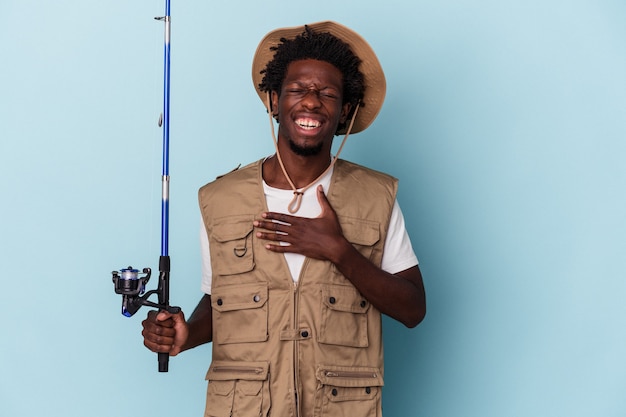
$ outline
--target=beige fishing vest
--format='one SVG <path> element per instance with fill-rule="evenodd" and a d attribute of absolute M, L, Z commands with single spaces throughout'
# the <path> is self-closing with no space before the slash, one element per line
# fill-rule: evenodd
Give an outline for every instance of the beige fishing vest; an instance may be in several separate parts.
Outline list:
<path fill-rule="evenodd" d="M 383 356 L 381 315 L 331 263 L 306 258 L 297 285 L 293 282 L 284 256 L 264 249 L 265 242 L 255 238 L 252 222 L 267 210 L 262 183 L 262 161 L 258 161 L 202 187 L 199 192 L 199 201 L 210 244 L 212 272 L 213 344 L 212 362 L 207 374 L 208 385 L 205 417 L 322 417 L 381 417 L 381 389 L 383 385 Z M 391 177 L 339 159 L 335 166 L 327 197 L 338 215 L 344 235 L 365 257 L 380 266 L 389 220 L 396 195 L 397 181 Z"/>

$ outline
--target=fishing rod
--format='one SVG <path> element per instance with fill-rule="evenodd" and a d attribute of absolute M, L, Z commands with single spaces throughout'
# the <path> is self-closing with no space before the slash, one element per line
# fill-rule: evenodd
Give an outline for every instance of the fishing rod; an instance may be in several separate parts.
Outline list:
<path fill-rule="evenodd" d="M 170 0 L 165 0 L 165 15 L 154 19 L 165 22 L 164 63 L 164 88 L 163 111 L 160 116 L 158 125 L 163 129 L 162 185 L 161 220 L 161 251 L 159 261 L 159 276 L 157 289 L 145 292 L 145 287 L 151 276 L 151 268 L 143 268 L 141 272 L 131 266 L 112 273 L 112 279 L 114 284 L 115 292 L 122 295 L 122 314 L 127 317 L 131 317 L 144 305 L 154 307 L 160 310 L 165 310 L 173 314 L 180 312 L 180 308 L 169 305 L 170 260 L 169 253 L 169 127 L 170 105 L 170 43 L 171 29 Z M 168 372 L 169 353 L 158 353 L 158 372 Z M 155 294 L 159 297 L 157 304 L 148 299 Z"/>

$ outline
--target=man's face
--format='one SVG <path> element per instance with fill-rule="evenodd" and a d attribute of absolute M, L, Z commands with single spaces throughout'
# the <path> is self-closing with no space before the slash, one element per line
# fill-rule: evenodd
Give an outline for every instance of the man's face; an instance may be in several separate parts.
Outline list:
<path fill-rule="evenodd" d="M 350 108 L 349 104 L 343 105 L 343 78 L 339 69 L 327 62 L 310 59 L 291 62 L 288 67 L 286 75 L 282 85 L 280 95 L 272 91 L 272 103 L 274 114 L 278 114 L 279 128 L 279 140 L 287 140 L 290 144 L 291 149 L 296 153 L 304 156 L 317 154 L 326 146 L 330 149 L 338 124 L 345 121 Z"/>

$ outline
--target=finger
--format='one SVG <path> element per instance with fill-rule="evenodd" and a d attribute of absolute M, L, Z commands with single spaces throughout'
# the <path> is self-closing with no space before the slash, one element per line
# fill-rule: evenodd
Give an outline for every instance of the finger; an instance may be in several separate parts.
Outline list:
<path fill-rule="evenodd" d="M 169 319 L 163 322 L 159 321 L 152 321 L 147 319 L 142 322 L 143 329 L 142 333 L 149 334 L 153 334 L 161 336 L 173 337 L 176 332 L 174 328 L 174 319 Z"/>
<path fill-rule="evenodd" d="M 292 244 L 293 239 L 291 238 L 289 234 L 282 232 L 283 233 L 263 232 L 259 231 L 255 234 L 257 238 L 264 240 L 268 240 L 274 242 L 280 242 L 290 244 Z"/>
<path fill-rule="evenodd" d="M 153 352 L 169 352 L 173 347 L 175 340 L 175 333 L 176 335 L 175 329 L 153 324 L 148 326 L 144 326 L 142 333 L 144 340 L 144 345 Z"/>
<path fill-rule="evenodd" d="M 257 233 L 257 236 L 260 237 L 258 233 L 263 233 L 266 237 L 277 235 L 277 238 L 272 240 L 280 240 L 280 236 L 288 235 L 294 226 L 287 224 L 280 223 L 272 221 L 261 221 L 257 220 L 252 223 L 258 229 L 264 229 Z"/>
<path fill-rule="evenodd" d="M 273 252 L 280 253 L 291 253 L 295 252 L 295 251 L 291 245 L 283 245 L 267 244 L 266 243 L 265 248 Z"/>
<path fill-rule="evenodd" d="M 280 230 L 284 225 L 281 224 L 276 222 L 270 221 L 259 220 L 255 220 L 254 222 L 253 220 L 253 226 L 259 228 L 276 231 Z"/>
<path fill-rule="evenodd" d="M 322 208 L 322 213 L 326 212 L 328 210 L 332 210 L 332 208 L 324 192 L 323 186 L 322 185 L 318 185 L 317 190 L 317 198 L 319 203 Z"/>
<path fill-rule="evenodd" d="M 174 339 L 172 338 L 169 339 L 160 337 L 144 337 L 144 346 L 153 352 L 168 353 L 171 351 L 174 345 Z"/>
<path fill-rule="evenodd" d="M 260 239 L 267 240 L 275 241 L 279 241 L 279 235 L 275 233 L 262 232 L 258 231 L 257 233 L 256 231 L 256 237 Z"/>
<path fill-rule="evenodd" d="M 174 344 L 176 332 L 172 328 L 156 327 L 151 328 L 145 328 L 142 332 L 145 341 L 156 345 L 156 344 L 164 346 L 170 346 Z"/>
<path fill-rule="evenodd" d="M 265 212 L 260 215 L 265 219 L 268 220 L 276 220 L 280 222 L 288 224 L 292 224 L 297 218 L 293 216 L 281 213 L 271 212 Z"/>

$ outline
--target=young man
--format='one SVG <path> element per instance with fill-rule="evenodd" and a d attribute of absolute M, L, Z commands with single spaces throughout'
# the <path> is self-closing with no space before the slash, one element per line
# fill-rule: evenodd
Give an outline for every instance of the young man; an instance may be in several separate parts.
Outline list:
<path fill-rule="evenodd" d="M 356 133 L 367 128 L 379 112 L 385 93 L 384 73 L 371 47 L 355 31 L 333 22 L 319 22 L 302 27 L 277 29 L 261 40 L 253 61 L 253 82 L 269 113 L 277 153 L 222 177 L 200 189 L 199 198 L 203 222 L 203 297 L 187 322 L 182 313 L 151 312 L 143 323 L 144 344 L 153 351 L 174 354 L 213 341 L 212 362 L 208 372 L 206 416 L 380 416 L 383 367 L 381 312 L 412 328 L 421 322 L 425 314 L 425 295 L 418 263 L 405 230 L 403 218 L 396 201 L 397 182 L 394 178 L 331 156 L 334 135 Z M 273 117 L 278 123 L 278 138 L 274 137 Z"/>

